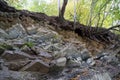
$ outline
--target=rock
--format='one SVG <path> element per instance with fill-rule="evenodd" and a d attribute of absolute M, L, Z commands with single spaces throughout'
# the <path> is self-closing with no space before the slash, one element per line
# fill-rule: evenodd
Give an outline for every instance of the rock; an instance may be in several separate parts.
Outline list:
<path fill-rule="evenodd" d="M 35 60 L 33 61 L 19 70 L 20 71 L 31 71 L 35 72 L 48 73 L 49 71 L 49 65 L 46 63 L 40 60 Z"/>
<path fill-rule="evenodd" d="M 8 60 L 9 61 L 13 60 L 24 59 L 28 58 L 32 59 L 34 58 L 29 55 L 23 52 L 18 51 L 14 52 L 16 51 L 5 51 L 1 56 L 2 58 Z"/>
<path fill-rule="evenodd" d="M 4 53 L 5 49 L 1 47 L 0 48 L 0 55 L 2 55 Z"/>
<path fill-rule="evenodd" d="M 62 56 L 66 56 L 67 58 L 72 57 L 72 58 L 75 57 L 73 58 L 81 57 L 80 51 L 79 51 L 72 45 L 68 44 L 67 48 L 66 46 L 65 49 L 62 50 L 63 53 Z"/>
<path fill-rule="evenodd" d="M 58 75 L 63 71 L 64 67 L 61 67 L 54 65 L 50 67 L 49 74 L 56 77 Z M 53 80 L 53 79 L 52 78 L 52 80 Z"/>
<path fill-rule="evenodd" d="M 67 63 L 67 67 L 72 68 L 80 67 L 81 65 L 82 60 L 81 57 L 79 57 L 75 59 L 73 58 L 68 59 Z"/>
<path fill-rule="evenodd" d="M 3 68 L 4 60 L 2 59 L 0 59 L 0 70 L 4 69 Z"/>
<path fill-rule="evenodd" d="M 18 71 L 19 70 L 26 65 L 32 61 L 28 60 L 24 60 L 26 59 L 22 60 L 19 60 L 10 62 L 6 62 L 5 64 L 6 68 L 7 66 L 9 70 Z"/>
<path fill-rule="evenodd" d="M 1 44 L 6 42 L 6 40 L 1 38 L 0 37 L 0 42 Z"/>
<path fill-rule="evenodd" d="M 49 59 L 47 58 L 52 58 L 52 55 L 49 53 L 44 51 L 40 51 L 39 55 L 42 57 Z"/>
<path fill-rule="evenodd" d="M 54 42 L 56 38 L 57 39 L 57 35 L 53 33 L 48 33 L 49 34 L 41 35 L 41 36 L 39 40 L 44 41 L 44 42 L 50 42 L 51 43 L 52 41 Z M 54 41 L 53 41 L 54 40 Z"/>
<path fill-rule="evenodd" d="M 50 72 L 49 70 L 50 75 L 54 76 L 57 75 L 62 72 L 64 68 L 66 65 L 66 61 L 67 61 L 65 57 L 62 57 L 56 60 L 51 61 L 50 64 Z"/>
<path fill-rule="evenodd" d="M 41 48 L 37 46 L 33 46 L 31 49 L 35 52 L 33 53 L 39 55 L 42 49 Z"/>
<path fill-rule="evenodd" d="M 20 41 L 16 42 L 13 42 L 13 45 L 16 47 L 20 48 L 24 46 L 24 43 Z"/>
<path fill-rule="evenodd" d="M 91 66 L 95 65 L 96 62 L 95 62 L 93 58 L 89 58 L 88 60 L 87 58 L 87 64 L 91 65 Z"/>
<path fill-rule="evenodd" d="M 119 61 L 120 63 L 120 51 L 116 56 L 116 57 Z"/>
<path fill-rule="evenodd" d="M 56 65 L 60 67 L 65 67 L 67 59 L 64 57 L 62 57 L 56 60 Z"/>
<path fill-rule="evenodd" d="M 37 38 L 38 40 L 40 36 L 36 36 L 30 35 L 32 36 L 27 36 L 22 39 L 26 42 L 35 42 L 33 43 L 37 42 Z M 38 43 L 39 43 L 39 42 L 38 41 Z"/>
<path fill-rule="evenodd" d="M 6 50 L 14 50 L 12 45 L 10 45 L 7 43 L 2 43 L 4 44 L 0 44 L 0 47 L 4 48 Z"/>
<path fill-rule="evenodd" d="M 5 29 L 5 25 L 7 25 L 2 21 L 0 21 L 0 28 Z M 1 14 L 0 13 L 0 15 L 1 15 Z"/>
<path fill-rule="evenodd" d="M 38 28 L 33 25 L 31 27 L 27 27 L 27 32 L 29 35 L 36 34 L 38 29 Z"/>
<path fill-rule="evenodd" d="M 60 49 L 53 45 L 48 45 L 50 46 L 45 47 L 45 49 L 51 52 L 58 51 L 60 51 Z"/>
<path fill-rule="evenodd" d="M 50 79 L 47 75 L 37 72 L 25 72 L 11 71 L 6 71 L 8 72 L 2 71 L 0 69 L 0 80 L 49 80 Z"/>
<path fill-rule="evenodd" d="M 91 54 L 87 49 L 83 49 L 81 52 L 81 56 L 82 60 L 86 61 L 87 59 L 91 57 L 90 54 Z"/>
<path fill-rule="evenodd" d="M 12 25 L 14 26 L 7 30 L 7 32 L 8 34 L 10 39 L 16 39 L 17 38 L 26 36 L 26 32 L 24 28 L 21 24 L 15 24 L 17 25 Z"/>
<path fill-rule="evenodd" d="M 112 78 L 115 77 L 115 76 L 120 74 L 120 67 L 116 66 L 112 65 L 114 66 L 109 65 L 105 65 L 107 66 L 104 66 L 105 70 L 107 70 L 107 71 Z"/>
<path fill-rule="evenodd" d="M 25 46 L 21 48 L 21 51 L 26 53 L 30 55 L 34 55 L 34 54 L 31 50 L 26 44 Z"/>
<path fill-rule="evenodd" d="M 90 79 L 87 80 L 112 80 L 108 73 L 102 73 L 100 74 L 96 74 Z"/>
<path fill-rule="evenodd" d="M 9 35 L 2 29 L 0 29 L 0 38 L 7 39 L 5 38 L 9 38 Z"/>

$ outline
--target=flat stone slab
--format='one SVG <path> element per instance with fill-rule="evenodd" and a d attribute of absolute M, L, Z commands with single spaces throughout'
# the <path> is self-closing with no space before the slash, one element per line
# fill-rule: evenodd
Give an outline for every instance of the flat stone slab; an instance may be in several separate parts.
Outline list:
<path fill-rule="evenodd" d="M 52 55 L 49 53 L 44 51 L 40 51 L 39 55 L 46 58 L 52 58 Z"/>
<path fill-rule="evenodd" d="M 48 73 L 49 71 L 49 65 L 44 62 L 40 60 L 35 60 L 33 61 L 27 65 L 25 66 L 21 69 L 18 71 L 31 71 L 35 72 Z"/>
<path fill-rule="evenodd" d="M 48 76 L 45 74 L 44 74 L 37 72 L 25 72 L 11 71 L 6 71 L 0 70 L 0 80 L 49 80 Z"/>
<path fill-rule="evenodd" d="M 6 67 L 8 67 L 9 70 L 18 71 L 19 70 L 23 67 L 31 62 L 30 60 L 17 60 L 19 61 L 14 60 L 16 61 L 7 62 L 5 63 Z"/>
<path fill-rule="evenodd" d="M 31 58 L 32 60 L 33 57 L 23 52 L 19 52 L 18 50 L 18 52 L 10 51 L 5 51 L 1 56 L 2 58 L 8 60 L 8 61 L 21 59 Z"/>

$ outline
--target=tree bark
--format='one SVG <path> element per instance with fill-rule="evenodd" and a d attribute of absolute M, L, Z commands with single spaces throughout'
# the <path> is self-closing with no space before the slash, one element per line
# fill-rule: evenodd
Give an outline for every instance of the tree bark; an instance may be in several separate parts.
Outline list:
<path fill-rule="evenodd" d="M 64 20 L 64 15 L 65 11 L 68 1 L 69 0 L 64 0 L 61 11 L 59 13 L 59 18 L 62 20 Z"/>

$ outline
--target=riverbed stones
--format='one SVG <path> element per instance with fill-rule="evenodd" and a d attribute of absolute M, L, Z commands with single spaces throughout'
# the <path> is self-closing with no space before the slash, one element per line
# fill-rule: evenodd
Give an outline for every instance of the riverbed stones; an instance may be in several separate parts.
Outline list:
<path fill-rule="evenodd" d="M 8 67 L 9 70 L 17 71 L 21 69 L 23 67 L 31 62 L 30 60 L 26 59 L 22 60 L 20 60 L 10 61 L 5 63 L 5 66 Z"/>
<path fill-rule="evenodd" d="M 44 62 L 41 60 L 35 60 L 33 61 L 27 65 L 20 69 L 20 71 L 31 71 L 44 73 L 48 73 L 49 69 L 49 65 Z"/>
<path fill-rule="evenodd" d="M 22 59 L 31 58 L 31 59 L 33 58 L 29 55 L 23 52 L 15 51 L 5 51 L 1 56 L 2 58 L 9 61 L 13 60 Z"/>
<path fill-rule="evenodd" d="M 37 79 L 40 80 L 70 80 L 66 77 L 73 75 L 73 76 L 69 78 L 74 79 L 89 80 L 109 80 L 113 77 L 117 75 L 119 75 L 119 68 L 117 69 L 119 66 L 120 61 L 119 58 L 119 53 L 116 57 L 111 55 L 107 55 L 110 53 L 104 51 L 104 53 L 100 53 L 104 55 L 97 57 L 99 58 L 93 58 L 90 51 L 89 52 L 86 45 L 85 47 L 85 43 L 80 42 L 82 41 L 75 42 L 77 41 L 73 41 L 77 39 L 64 40 L 66 39 L 62 38 L 61 39 L 61 35 L 54 31 L 47 28 L 43 26 L 41 27 L 42 26 L 37 27 L 40 29 L 34 28 L 37 26 L 33 26 L 35 27 L 30 29 L 29 28 L 28 35 L 22 24 L 15 24 L 10 28 L 6 30 L 0 31 L 1 32 L 0 37 L 0 43 L 5 43 L 8 45 L 9 43 L 11 47 L 12 45 L 12 49 L 8 48 L 4 50 L 2 48 L 1 50 L 1 54 L 0 59 L 4 60 L 4 66 L 8 68 L 10 70 L 20 72 L 30 72 L 28 73 L 36 72 L 48 74 L 50 75 L 52 74 L 57 78 L 52 77 L 52 79 L 48 78 L 49 79 L 41 79 L 43 78 Z M 37 80 L 36 78 L 30 77 L 29 79 L 23 78 L 21 78 L 25 73 L 24 74 L 20 74 L 20 76 L 16 76 L 20 78 L 18 79 L 18 78 L 11 79 L 13 80 L 21 79 L 21 80 L 25 79 L 26 80 Z M 111 65 L 116 62 L 117 61 L 116 65 L 111 69 L 110 65 Z M 4 75 L 2 74 L 3 77 L 8 72 L 7 69 Z M 28 43 L 35 44 L 33 45 L 28 45 Z M 108 68 L 107 68 L 104 66 L 110 66 L 110 67 Z M 115 58 L 118 58 L 118 60 L 113 59 Z M 103 62 L 106 60 L 107 63 Z M 10 35 L 6 37 L 5 38 L 6 35 Z M 112 64 L 110 63 L 112 60 Z M 0 72 L 0 76 L 1 78 L 1 74 Z M 107 53 L 107 54 L 103 54 L 105 53 Z M 64 70 L 67 69 L 67 71 Z M 38 54 L 33 54 L 36 53 Z M 110 60 L 109 62 L 107 61 Z M 64 73 L 62 72 L 65 71 Z"/>
<path fill-rule="evenodd" d="M 98 74 L 92 75 L 94 76 L 90 79 L 87 80 L 112 80 L 109 74 L 107 73 L 100 73 L 102 74 Z"/>

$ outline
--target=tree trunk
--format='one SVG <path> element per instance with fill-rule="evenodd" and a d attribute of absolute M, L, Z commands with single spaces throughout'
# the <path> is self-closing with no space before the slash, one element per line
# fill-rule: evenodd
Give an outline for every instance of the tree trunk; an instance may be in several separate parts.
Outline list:
<path fill-rule="evenodd" d="M 59 18 L 62 20 L 64 20 L 64 15 L 67 3 L 68 3 L 68 0 L 64 0 L 61 11 L 59 13 Z"/>

